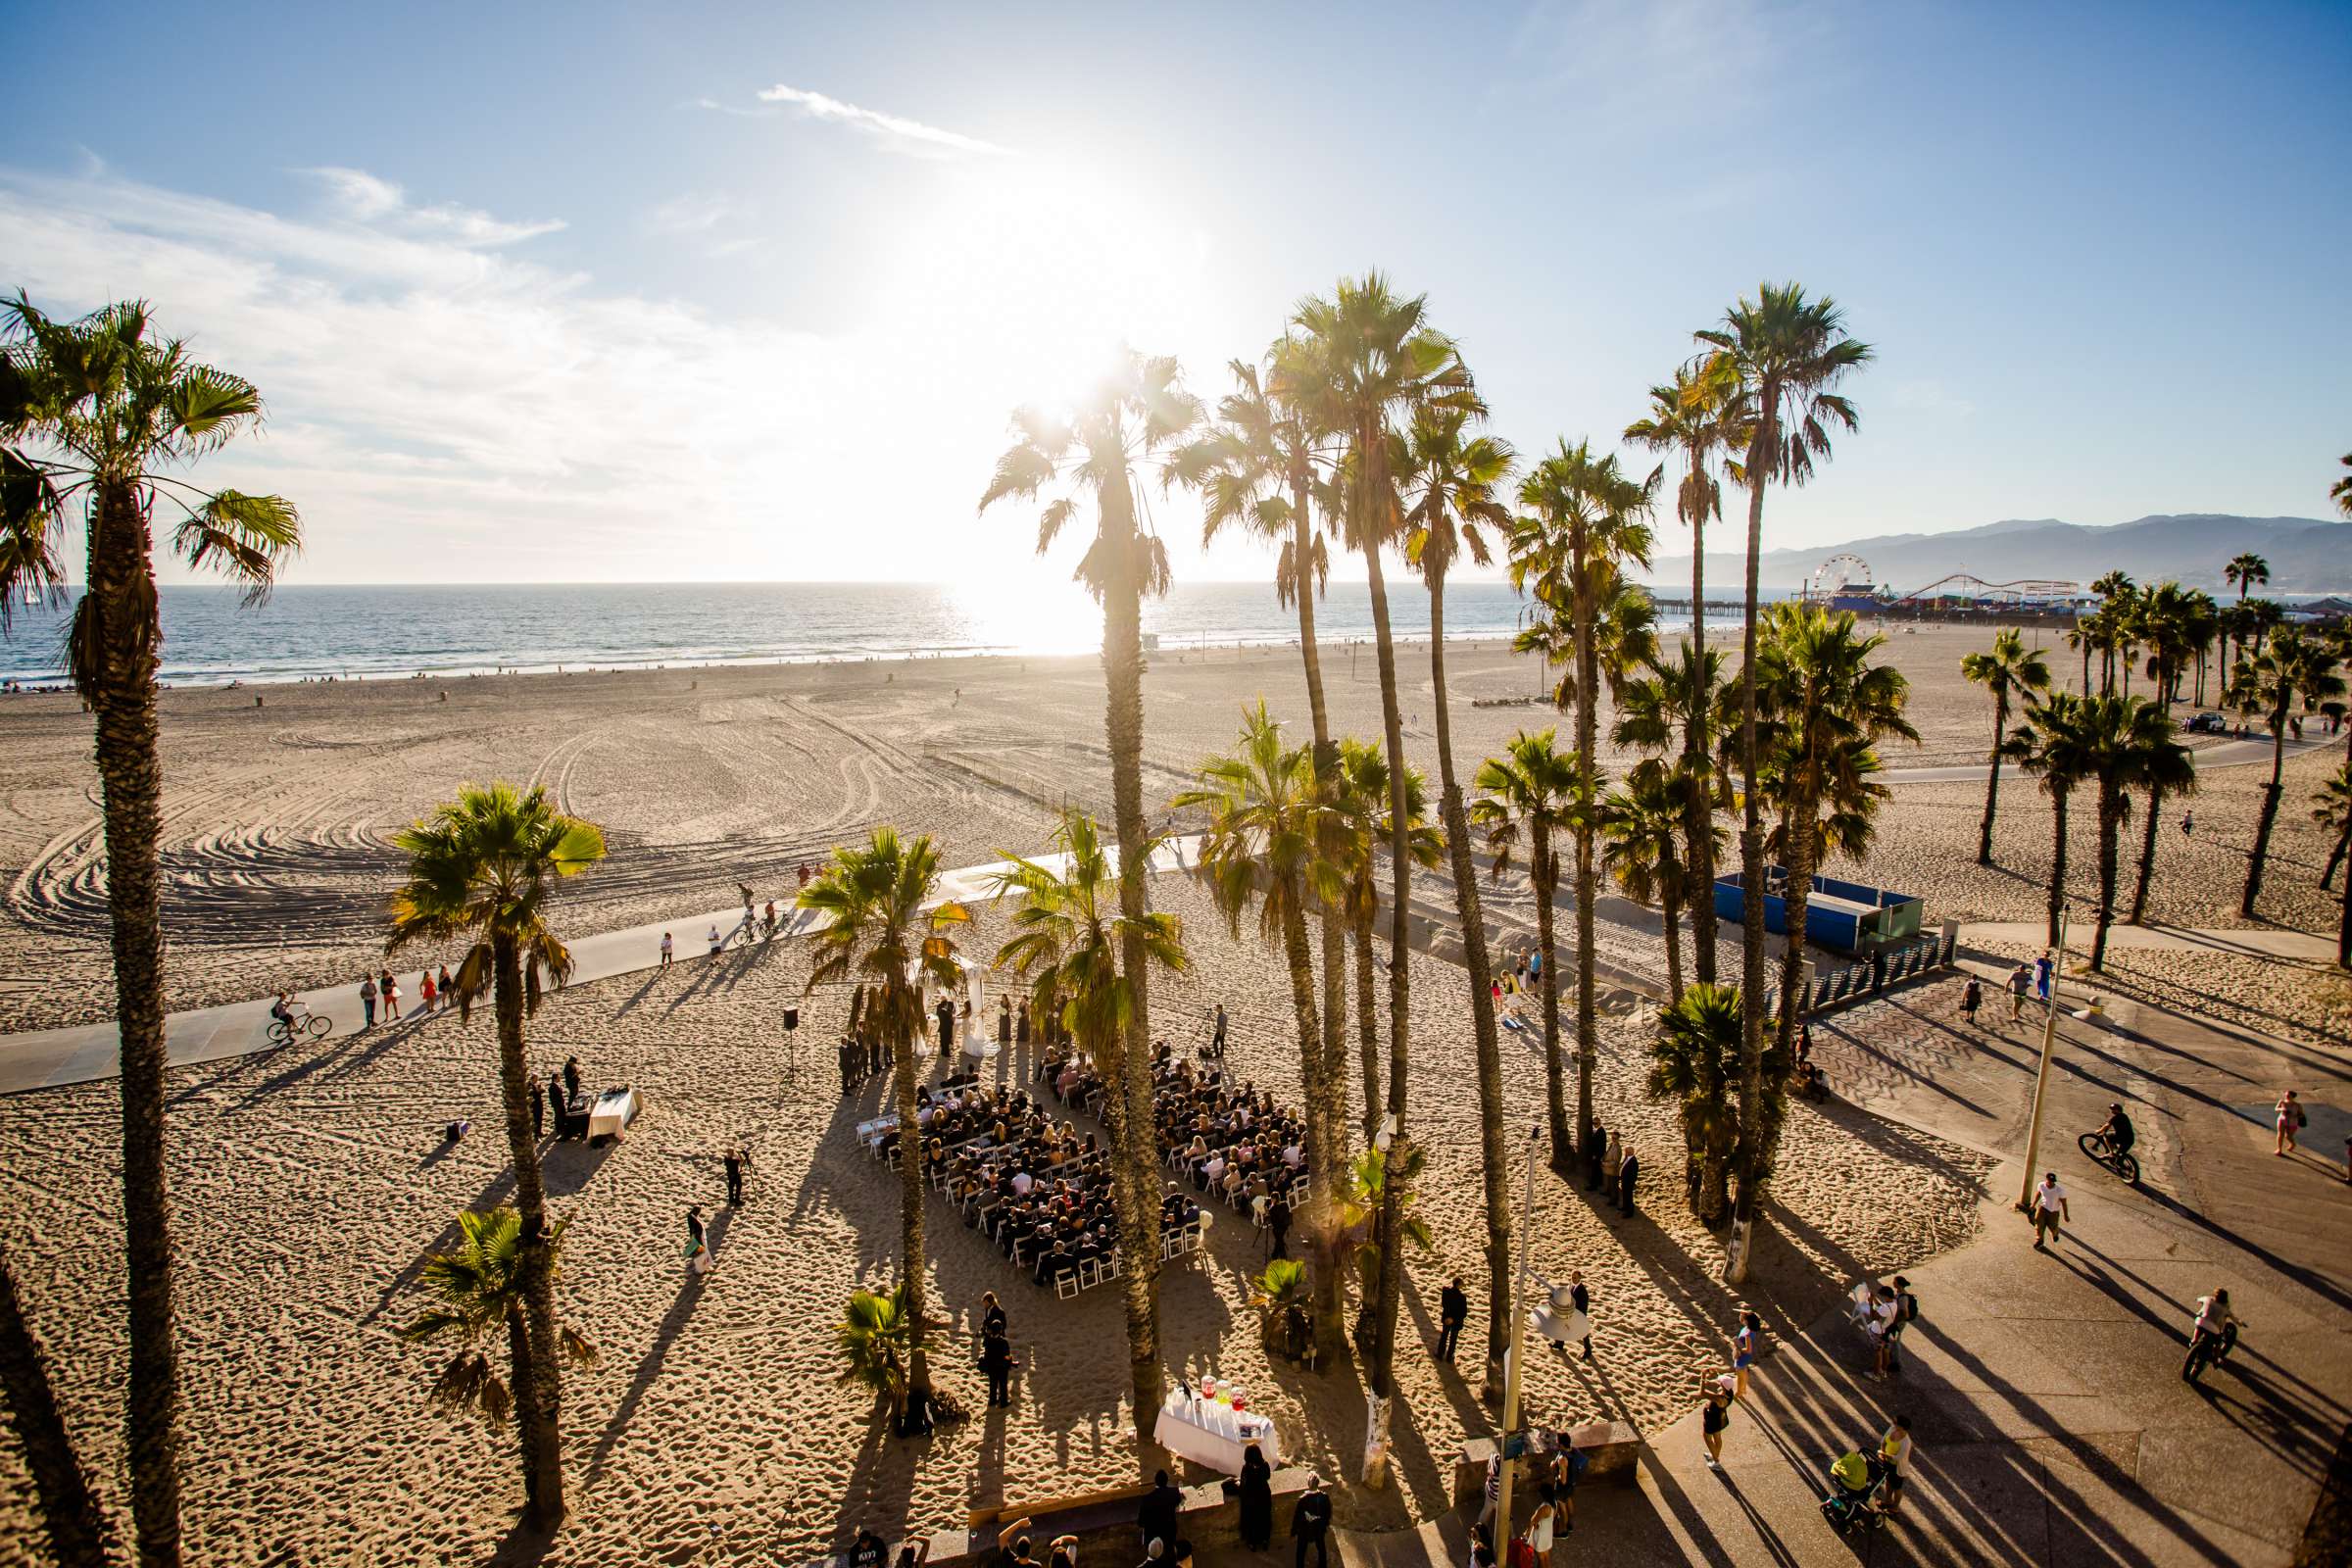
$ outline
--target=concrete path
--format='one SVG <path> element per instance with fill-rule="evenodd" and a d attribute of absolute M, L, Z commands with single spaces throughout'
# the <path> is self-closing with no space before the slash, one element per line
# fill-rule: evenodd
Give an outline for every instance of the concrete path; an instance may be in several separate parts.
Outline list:
<path fill-rule="evenodd" d="M 2111 925 L 2107 939 L 2110 947 L 2170 950 L 2197 950 L 2230 956 L 2255 956 L 2326 963 L 2334 960 L 2334 938 L 2278 928 L 2219 929 L 2119 924 Z M 2034 946 L 2044 944 L 2048 929 L 2042 920 L 2016 922 L 1974 922 L 1961 925 L 1959 936 L 1963 947 L 1980 943 Z M 2075 926 L 2073 940 L 2080 945 L 2087 942 L 2087 930 Z"/>
<path fill-rule="evenodd" d="M 2287 1084 L 2315 1102 L 2311 1144 L 2328 1128 L 2340 1153 L 2352 1074 L 2336 1056 L 2142 1006 L 2105 1027 L 2064 1020 L 2040 1153 L 2071 1194 L 2072 1222 L 2051 1251 L 2038 1251 L 2013 1203 L 2028 1174 L 2022 1157 L 2038 1018 L 1973 1032 L 1955 1024 L 1957 979 L 1817 1022 L 1816 1053 L 1848 1102 L 1831 1109 L 1862 1138 L 1901 1137 L 1906 1124 L 2009 1156 L 1984 1190 L 1984 1234 L 1969 1247 L 1905 1270 L 1923 1303 L 1897 1380 L 1872 1381 L 1865 1343 L 1838 1312 L 1771 1350 L 1733 1419 L 1720 1473 L 1704 1465 L 1695 1413 L 1659 1434 L 1641 1485 L 1685 1560 L 1711 1563 L 2118 1564 L 2287 1564 L 2352 1411 L 2352 1192 L 2330 1158 L 2273 1155 L 2267 1106 Z M 1871 1543 L 1836 1538 L 1819 1512 L 1829 1461 L 1849 1448 L 1869 1449 L 1898 1410 L 1909 1415 L 1918 1453 L 1900 1516 Z M 2178 1376 L 2195 1299 L 2225 1285 L 2247 1331 L 2237 1355 L 2193 1388 Z M 2127 1187 L 2079 1153 L 2074 1135 L 2100 1120 L 2110 1100 L 2123 1100 L 2140 1131 L 2141 1187 Z M 1855 1275 L 1881 1272 L 1884 1260 L 1852 1259 Z"/>
<path fill-rule="evenodd" d="M 739 906 L 680 918 L 599 933 L 570 942 L 575 985 L 657 967 L 662 934 L 671 933 L 677 963 L 697 962 L 710 956 L 708 934 L 716 929 L 725 948 L 737 948 L 760 940 Z M 120 1035 L 114 1022 L 0 1036 L 0 1094 L 14 1094 L 112 1078 L 120 1071 Z M 170 1067 L 192 1065 L 274 1049 L 267 1039 L 272 997 L 171 1013 L 166 1019 L 166 1052 Z M 937 900 L 978 904 L 996 898 L 996 880 L 1012 862 L 999 861 L 946 871 L 939 879 Z M 333 1020 L 335 1034 L 353 1033 L 362 1015 L 355 975 L 350 986 L 305 995 L 308 1004 Z M 1198 855 L 1198 837 L 1173 838 L 1152 858 L 1152 870 L 1182 868 Z M 801 938 L 818 928 L 813 912 L 780 908 L 780 938 Z M 403 975 L 404 1008 L 419 1004 L 412 977 Z M 1039 856 L 1039 863 L 1061 867 L 1063 856 Z"/>

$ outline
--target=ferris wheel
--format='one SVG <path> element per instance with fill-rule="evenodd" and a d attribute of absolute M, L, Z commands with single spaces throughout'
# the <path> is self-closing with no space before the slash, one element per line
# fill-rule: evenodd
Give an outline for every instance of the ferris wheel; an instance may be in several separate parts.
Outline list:
<path fill-rule="evenodd" d="M 1875 580 L 1868 563 L 1851 553 L 1839 553 L 1826 560 L 1806 581 L 1805 594 L 1808 599 L 1826 600 L 1848 588 L 1868 589 L 1875 586 Z"/>

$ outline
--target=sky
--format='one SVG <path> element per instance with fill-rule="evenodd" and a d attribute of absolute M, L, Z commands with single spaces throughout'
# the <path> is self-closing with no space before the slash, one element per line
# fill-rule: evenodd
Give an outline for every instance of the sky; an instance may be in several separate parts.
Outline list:
<path fill-rule="evenodd" d="M 296 582 L 859 580 L 1034 583 L 1034 508 L 975 509 L 1016 405 L 1071 398 L 1119 342 L 1180 358 L 1192 388 L 1213 402 L 1304 296 L 1377 267 L 1458 339 L 1501 436 L 1525 453 L 1586 436 L 1608 445 L 1726 307 L 1769 278 L 1833 296 L 1878 359 L 1846 386 L 1863 418 L 1808 488 L 1767 498 L 1767 549 L 2045 515 L 2092 525 L 2183 512 L 2321 516 L 2352 431 L 2352 221 L 2341 187 L 2352 159 L 2352 6 L 2032 5 L 1611 0 L 1500 7 L 886 5 L 132 6 L 2 3 L 13 43 L 0 77 L 0 285 L 59 314 L 140 295 L 204 357 L 257 381 L 270 407 L 266 430 L 203 463 L 206 480 L 288 495 L 306 516 Z M 1194 504 L 1148 490 L 1180 579 L 1258 577 L 1266 558 L 1228 540 L 1203 553 Z"/>

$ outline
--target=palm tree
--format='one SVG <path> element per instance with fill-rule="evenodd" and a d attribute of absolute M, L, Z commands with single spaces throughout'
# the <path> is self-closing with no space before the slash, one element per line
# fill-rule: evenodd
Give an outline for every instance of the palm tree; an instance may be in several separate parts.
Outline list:
<path fill-rule="evenodd" d="M 1279 604 L 1296 605 L 1318 779 L 1330 784 L 1339 777 L 1338 752 L 1328 716 L 1317 640 L 1314 601 L 1328 581 L 1329 558 L 1324 532 L 1314 523 L 1317 508 L 1330 515 L 1339 501 L 1326 476 L 1331 465 L 1331 433 L 1311 423 L 1302 400 L 1269 392 L 1282 350 L 1279 343 L 1267 353 L 1268 375 L 1244 360 L 1229 362 L 1237 389 L 1219 401 L 1215 425 L 1177 451 L 1167 467 L 1168 476 L 1200 491 L 1203 502 L 1203 546 L 1235 525 L 1278 545 L 1275 578 Z M 1341 910 L 1326 906 L 1320 913 L 1325 1071 L 1335 1086 L 1346 1084 L 1346 1054 L 1345 923 Z"/>
<path fill-rule="evenodd" d="M 839 847 L 825 872 L 800 890 L 796 903 L 826 919 L 812 937 L 817 955 L 807 983 L 807 990 L 856 974 L 868 987 L 860 1025 L 881 1039 L 892 1054 L 900 1139 L 902 1276 L 906 1307 L 908 1392 L 927 1396 L 929 1385 L 924 1347 L 927 1275 L 924 1236 L 924 1178 L 914 1049 L 924 1027 L 922 993 L 927 984 L 949 989 L 962 983 L 952 931 L 971 918 L 963 906 L 953 901 L 933 902 L 939 871 L 937 847 L 927 834 L 904 839 L 894 826 L 873 827 L 866 845 Z M 1149 1276 L 1131 1256 L 1126 1270 Z"/>
<path fill-rule="evenodd" d="M 1721 485 L 1712 466 L 1719 458 L 1735 483 L 1744 483 L 1744 469 L 1734 455 L 1743 451 L 1751 436 L 1746 391 L 1726 364 L 1704 354 L 1677 369 L 1672 383 L 1650 388 L 1651 414 L 1626 427 L 1623 439 L 1661 453 L 1679 452 L 1689 466 L 1677 491 L 1676 512 L 1692 532 L 1691 624 L 1689 642 L 1692 657 L 1684 667 L 1694 672 L 1707 669 L 1704 637 L 1704 529 L 1708 518 L 1721 519 Z M 1702 778 L 1712 766 L 1713 722 L 1709 710 L 1714 685 L 1694 690 L 1685 702 L 1684 766 L 1693 778 Z M 1711 891 L 1714 875 L 1711 791 L 1702 788 L 1692 796 L 1694 811 L 1704 808 L 1711 824 L 1703 829 L 1695 813 L 1689 828 L 1690 886 Z M 1715 977 L 1716 936 L 1710 891 L 1704 915 L 1693 909 L 1694 960 L 1699 980 L 1712 984 Z M 1648 481 L 1653 489 L 1663 480 L 1663 461 Z"/>
<path fill-rule="evenodd" d="M 1964 677 L 1986 688 L 1994 700 L 1995 719 L 1989 756 L 1986 800 L 1981 826 L 1978 864 L 1992 864 L 1991 850 L 2003 745 L 2012 695 L 2030 699 L 2047 691 L 2051 682 L 2046 661 L 2038 649 L 2027 649 L 2019 630 L 2007 627 L 1996 634 L 1990 651 L 1965 655 L 1960 663 Z"/>
<path fill-rule="evenodd" d="M 112 1530 L 90 1487 L 87 1473 L 59 1410 L 44 1349 L 27 1319 L 7 1247 L 0 1241 L 0 1396 L 6 1396 L 13 1431 L 23 1450 L 52 1555 L 61 1568 L 107 1568 L 113 1557 Z"/>
<path fill-rule="evenodd" d="M 1627 580 L 1625 563 L 1647 564 L 1652 534 L 1645 520 L 1649 489 L 1625 475 L 1612 455 L 1595 458 L 1588 441 L 1571 448 L 1563 439 L 1523 480 L 1518 498 L 1529 513 L 1514 527 L 1510 548 L 1512 582 L 1549 612 L 1549 619 L 1521 634 L 1520 643 L 1544 647 L 1547 661 L 1567 654 L 1567 670 L 1554 694 L 1555 706 L 1576 708 L 1577 799 L 1595 803 L 1600 796 L 1596 757 L 1597 696 L 1603 672 L 1616 688 L 1654 646 L 1647 599 Z M 1583 809 L 1573 815 L 1577 918 L 1578 1148 L 1591 1135 L 1592 1082 L 1597 1049 L 1593 963 L 1596 812 Z"/>
<path fill-rule="evenodd" d="M 2186 796 L 2196 793 L 2199 783 L 2193 753 L 2179 741 L 2177 728 L 2167 728 L 2160 737 L 2150 736 L 2137 748 L 2134 765 L 2139 784 L 2147 793 L 2140 857 L 2128 922 L 2141 924 L 2145 911 L 2158 837 L 2157 831 L 2162 804 L 2168 796 Z"/>
<path fill-rule="evenodd" d="M 2352 761 L 2347 761 L 2326 780 L 2317 796 L 2311 816 L 2324 830 L 2332 829 L 2336 838 L 2321 882 L 2323 889 L 2346 857 L 2347 847 L 2352 845 Z M 2336 962 L 2338 966 L 2352 968 L 2352 871 L 2347 871 L 2341 906 Z"/>
<path fill-rule="evenodd" d="M 2224 572 L 2225 583 L 2237 588 L 2240 627 L 2235 634 L 2236 658 L 2243 659 L 2245 645 L 2244 612 L 2248 610 L 2247 597 L 2251 587 L 2257 583 L 2267 585 L 2271 579 L 2271 571 L 2266 559 L 2258 553 L 2244 552 L 2234 557 L 2226 564 Z M 2224 670 L 2225 686 L 2234 677 L 2231 670 Z"/>
<path fill-rule="evenodd" d="M 2209 607 L 2212 601 L 2199 591 L 2183 589 L 2178 582 L 2170 580 L 2156 584 L 2140 596 L 2138 625 L 2148 656 L 2145 672 L 2157 683 L 2157 700 L 2169 710 L 2178 694 L 2177 688 L 2194 656 L 2202 630 L 2200 599 Z"/>
<path fill-rule="evenodd" d="M 1187 967 L 1181 921 L 1164 911 L 1146 911 L 1132 928 L 1115 894 L 1119 871 L 1093 817 L 1074 808 L 1065 812 L 1054 836 L 1061 864 L 1013 858 L 996 880 L 996 894 L 1018 893 L 1012 935 L 998 951 L 993 963 L 1029 981 L 1034 1015 L 1051 1020 L 1099 1063 L 1119 1054 L 1145 982 L 1141 972 L 1126 968 L 1129 954 L 1140 951 L 1147 963 L 1173 972 Z M 1151 1433 L 1164 1394 L 1156 1334 L 1155 1265 L 1160 1254 L 1157 1139 L 1147 1069 L 1142 1119 L 1125 1092 L 1110 1103 L 1106 1117 L 1113 1145 L 1113 1207 L 1118 1224 L 1139 1464 L 1146 1474 L 1156 1467 L 1157 1446 Z"/>
<path fill-rule="evenodd" d="M 493 1432 L 503 1429 L 509 1411 L 518 1407 L 514 1390 L 526 1391 L 519 1404 L 525 1412 L 540 1359 L 560 1357 L 586 1368 L 599 1358 L 591 1342 L 567 1325 L 558 1329 L 544 1357 L 532 1339 L 529 1282 L 542 1263 L 551 1280 L 559 1264 L 564 1224 L 553 1225 L 537 1243 L 525 1243 L 526 1221 L 516 1207 L 461 1211 L 458 1247 L 427 1257 L 419 1281 L 435 1303 L 396 1331 L 406 1343 L 453 1342 L 458 1348 L 429 1395 L 434 1404 L 478 1412 Z M 540 1454 L 533 1448 L 528 1414 L 517 1426 L 524 1434 L 522 1458 L 527 1486 Z M 509 1377 L 501 1379 L 494 1356 L 503 1338 Z"/>
<path fill-rule="evenodd" d="M 2083 708 L 2091 699 L 2057 691 L 2029 706 L 2024 721 L 2004 742 L 2006 755 L 2036 778 L 2053 806 L 2053 848 L 2047 902 L 2047 945 L 2057 948 L 2066 878 L 2069 806 L 2073 789 L 2089 776 L 2089 754 L 2083 738 Z"/>
<path fill-rule="evenodd" d="M 164 1135 L 163 947 L 158 841 L 162 786 L 155 696 L 163 634 L 150 543 L 160 501 L 176 510 L 172 548 L 191 566 L 215 571 L 243 587 L 249 606 L 267 596 L 281 563 L 300 547 L 299 515 L 284 498 L 198 487 L 172 472 L 261 424 L 263 400 L 250 382 L 194 360 L 182 341 L 151 339 L 145 304 L 121 303 L 74 321 L 54 320 L 21 296 L 7 303 L 0 340 L 0 634 L 10 630 L 15 607 L 26 597 L 62 596 L 67 570 L 62 546 L 76 510 L 87 533 L 86 589 L 74 605 L 64 650 L 70 678 L 95 720 L 120 1045 L 128 1334 L 126 1445 L 136 1549 L 145 1568 L 179 1562 L 178 1393 Z"/>
<path fill-rule="evenodd" d="M 2352 845 L 2352 763 L 2345 763 L 2326 779 L 2314 794 L 2310 816 L 2315 825 L 2334 840 L 2319 885 L 2324 891 L 2328 887 Z"/>
<path fill-rule="evenodd" d="M 1524 853 L 1537 912 L 1543 999 L 1548 1119 L 1554 1166 L 1566 1170 L 1575 1160 L 1577 1145 L 1567 1119 L 1560 1044 L 1555 906 L 1560 874 L 1558 841 L 1561 834 L 1574 832 L 1582 777 L 1575 758 L 1557 752 L 1553 726 L 1536 732 L 1518 731 L 1499 756 L 1486 760 L 1473 781 L 1481 796 L 1470 806 L 1470 819 L 1484 829 L 1496 880 L 1506 873 L 1515 856 Z"/>
<path fill-rule="evenodd" d="M 415 943 L 469 942 L 454 983 L 463 1018 L 486 992 L 493 996 L 503 1105 L 520 1227 L 517 1245 L 527 1331 L 522 1349 L 529 1376 L 517 1391 L 526 1455 L 527 1514 L 537 1529 L 551 1529 L 565 1516 L 560 1432 L 561 1386 L 553 1280 L 553 1243 L 530 1105 L 535 1090 L 524 1057 L 523 1019 L 541 1005 L 547 981 L 560 988 L 573 969 L 570 955 L 545 919 L 558 881 L 583 871 L 605 857 L 605 842 L 598 827 L 556 810 L 540 786 L 520 795 L 509 784 L 462 787 L 457 798 L 394 837 L 394 844 L 408 858 L 407 881 L 390 899 L 387 956 Z"/>
<path fill-rule="evenodd" d="M 1310 749 L 1287 747 L 1262 701 L 1245 715 L 1235 753 L 1207 758 L 1198 768 L 1202 787 L 1176 796 L 1177 808 L 1205 808 L 1209 823 L 1199 857 L 1200 870 L 1217 906 L 1237 937 L 1242 915 L 1256 906 L 1260 938 L 1284 953 L 1305 1082 L 1309 1168 L 1317 1174 L 1341 1169 L 1345 1121 L 1344 1101 L 1318 1062 L 1322 1048 L 1307 922 L 1310 910 L 1343 903 L 1352 847 L 1346 823 L 1316 774 Z M 1317 1269 L 1313 1311 L 1317 1344 L 1335 1349 L 1343 1330 L 1343 1282 L 1329 1266 Z M 1310 1235 L 1326 1237 L 1329 1183 L 1323 1182 L 1307 1220 Z"/>
<path fill-rule="evenodd" d="M 1507 1303 L 1511 1285 L 1509 1156 L 1504 1145 L 1501 1064 L 1490 960 L 1465 807 L 1454 763 L 1445 654 L 1445 586 L 1453 562 L 1464 556 L 1483 568 L 1493 562 L 1482 528 L 1508 528 L 1512 518 L 1495 495 L 1516 465 L 1515 455 L 1506 442 L 1465 433 L 1471 415 L 1462 410 L 1428 410 L 1392 438 L 1391 462 L 1404 511 L 1404 554 L 1425 579 L 1430 597 L 1433 706 L 1441 786 L 1441 816 L 1451 858 L 1452 885 L 1468 972 L 1481 1115 L 1480 1120 L 1491 1302 Z M 1489 1313 L 1490 1341 L 1484 1385 L 1498 1398 L 1512 1317 L 1500 1307 Z"/>
<path fill-rule="evenodd" d="M 1742 463 L 1749 502 L 1741 687 L 1742 1007 L 1741 1124 L 1737 1221 L 1726 1276 L 1734 1284 L 1744 1278 L 1754 1211 L 1751 1178 L 1763 1098 L 1764 849 L 1758 777 L 1763 762 L 1757 740 L 1756 676 L 1762 516 L 1769 484 L 1802 485 L 1831 454 L 1833 427 L 1854 430 L 1859 420 L 1851 402 L 1831 389 L 1873 357 L 1871 348 L 1847 334 L 1841 314 L 1830 298 L 1809 299 L 1800 285 L 1764 283 L 1753 302 L 1743 297 L 1727 313 L 1721 327 L 1697 331 L 1695 340 L 1716 350 L 1717 362 L 1747 392 L 1752 422 Z"/>
<path fill-rule="evenodd" d="M 1917 741 L 1917 732 L 1904 715 L 1908 680 L 1891 665 L 1871 662 L 1886 640 L 1881 634 L 1859 635 L 1853 613 L 1784 601 L 1768 610 L 1756 675 L 1760 707 L 1771 722 L 1769 792 L 1784 813 L 1785 941 L 1779 1050 L 1793 1060 L 1795 1026 L 1801 1004 L 1807 911 L 1813 877 L 1824 857 L 1820 827 L 1826 808 L 1834 824 L 1852 818 L 1864 824 L 1886 789 L 1873 778 L 1879 767 L 1873 747 L 1889 736 Z M 1838 848 L 1851 858 L 1860 847 L 1851 831 Z"/>
<path fill-rule="evenodd" d="M 1650 758 L 1629 769 L 1625 787 L 1609 793 L 1598 806 L 1599 828 L 1605 841 L 1603 867 L 1620 889 L 1638 904 L 1660 907 L 1664 921 L 1669 1000 L 1680 1000 L 1684 991 L 1680 945 L 1681 914 L 1690 888 L 1679 839 L 1686 822 L 1686 781 L 1677 768 Z"/>
<path fill-rule="evenodd" d="M 2307 712 L 2326 701 L 2344 696 L 2345 681 L 2334 672 L 2335 658 L 2330 648 L 2295 628 L 2283 627 L 2254 655 L 2241 687 L 2243 709 L 2262 713 L 2274 740 L 2273 771 L 2265 788 L 2241 904 L 2241 917 L 2253 919 L 2271 838 L 2282 791 L 2283 747 L 2291 710 L 2298 704 Z"/>
<path fill-rule="evenodd" d="M 1409 1054 L 1409 867 L 1401 716 L 1382 556 L 1397 539 L 1401 516 L 1390 457 L 1389 436 L 1431 410 L 1480 410 L 1472 379 L 1452 340 L 1428 326 L 1425 297 L 1398 298 L 1381 273 L 1342 279 L 1331 299 L 1308 298 L 1293 314 L 1294 336 L 1279 350 L 1274 391 L 1305 412 L 1315 428 L 1332 430 L 1342 440 L 1348 542 L 1365 558 L 1382 692 L 1385 750 L 1398 765 L 1391 769 L 1390 850 L 1393 886 L 1391 900 L 1390 1070 L 1387 1102 L 1392 1141 L 1404 1139 Z M 1375 1486 L 1385 1479 L 1387 1402 L 1392 1392 L 1396 1314 L 1402 1292 L 1401 1248 L 1383 1246 L 1369 1392 L 1374 1401 L 1364 1479 Z M 1386 1185 L 1380 1222 L 1383 1242 L 1394 1240 L 1401 1211 L 1404 1183 Z"/>
<path fill-rule="evenodd" d="M 2338 479 L 2330 488 L 2329 495 L 2338 512 L 2348 517 L 2352 517 L 2352 475 Z M 2347 453 L 2341 460 L 2342 466 L 2352 469 L 2352 453 Z"/>
<path fill-rule="evenodd" d="M 904 1282 L 885 1294 L 857 1288 L 849 1297 L 842 1321 L 835 1328 L 836 1346 L 842 1360 L 840 1382 L 864 1390 L 887 1402 L 894 1419 L 903 1408 L 909 1389 L 907 1369 L 913 1319 Z"/>
<path fill-rule="evenodd" d="M 1646 1086 L 1650 1098 L 1675 1102 L 1686 1144 L 1686 1195 L 1698 1218 L 1712 1225 L 1723 1217 L 1727 1204 L 1727 1165 L 1737 1138 L 1737 1120 L 1731 1108 L 1731 1093 L 1740 1071 L 1741 1045 L 1741 1010 L 1737 989 L 1699 982 L 1658 1011 Z"/>
<path fill-rule="evenodd" d="M 2148 785 L 2156 772 L 2177 777 L 2177 768 L 2188 768 L 2186 750 L 2177 741 L 2173 724 L 2160 703 L 2130 697 L 2100 698 L 2087 702 L 2082 712 L 2081 737 L 2089 773 L 2096 785 L 2099 895 L 2088 967 L 2101 971 L 2116 900 L 2120 831 L 2131 809 L 2131 791 Z"/>
<path fill-rule="evenodd" d="M 1372 932 L 1380 910 L 1376 850 L 1388 844 L 1391 792 L 1387 761 L 1379 744 L 1348 736 L 1339 742 L 1341 777 L 1337 786 L 1337 806 L 1346 823 L 1351 844 L 1348 882 L 1342 906 L 1351 945 L 1357 993 L 1356 1007 L 1367 1133 L 1379 1126 L 1383 1105 L 1377 1015 L 1374 1006 Z M 1445 837 L 1427 818 L 1425 781 L 1419 769 L 1406 768 L 1407 843 L 1413 865 L 1434 870 L 1446 860 Z M 1335 1088 L 1345 1079 L 1343 1071 L 1334 1075 Z"/>

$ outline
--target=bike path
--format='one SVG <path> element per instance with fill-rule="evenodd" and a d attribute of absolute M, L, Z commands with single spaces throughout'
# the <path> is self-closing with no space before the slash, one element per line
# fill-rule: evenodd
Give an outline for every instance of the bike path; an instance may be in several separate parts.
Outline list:
<path fill-rule="evenodd" d="M 730 907 L 593 934 L 568 943 L 575 968 L 569 984 L 578 985 L 657 967 L 662 934 L 671 934 L 678 964 L 709 958 L 708 933 L 715 927 L 730 950 L 756 939 L 739 905 Z M 0 1036 L 0 1094 L 15 1094 L 113 1078 L 120 1071 L 120 1034 L 111 1021 Z M 267 1038 L 273 996 L 169 1013 L 165 1030 L 168 1067 L 190 1066 L 275 1049 Z M 942 872 L 934 902 L 983 903 L 997 898 L 996 878 L 1010 868 L 1010 861 L 995 861 Z M 357 973 L 348 984 L 302 995 L 314 1011 L 333 1019 L 335 1034 L 350 1035 L 361 1016 Z M 1152 872 L 1183 868 L 1197 856 L 1197 837 L 1168 840 L 1151 860 Z M 780 910 L 779 941 L 806 937 L 822 923 L 813 910 Z M 410 976 L 403 976 L 403 1006 L 412 1009 L 420 1003 Z M 1037 863 L 1062 868 L 1063 855 L 1036 857 Z"/>

